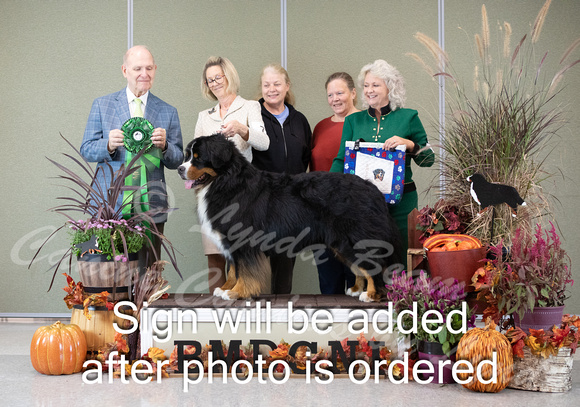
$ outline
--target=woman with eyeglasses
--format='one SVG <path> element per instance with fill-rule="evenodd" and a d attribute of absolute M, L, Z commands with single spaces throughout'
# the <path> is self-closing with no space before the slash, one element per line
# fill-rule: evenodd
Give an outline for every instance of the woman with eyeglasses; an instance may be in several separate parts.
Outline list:
<path fill-rule="evenodd" d="M 256 101 L 246 100 L 237 94 L 240 86 L 239 76 L 233 64 L 227 58 L 211 56 L 207 61 L 204 67 L 201 79 L 201 89 L 203 95 L 206 99 L 219 102 L 213 108 L 199 112 L 194 138 L 211 135 L 220 132 L 233 142 L 248 161 L 252 162 L 252 148 L 258 151 L 268 150 L 270 140 L 264 129 L 260 104 Z M 225 282 L 225 259 L 209 237 L 202 233 L 202 240 L 204 251 L 208 259 L 209 275 L 208 273 L 209 292 L 213 293 L 215 289 L 221 287 Z"/>
<path fill-rule="evenodd" d="M 263 151 L 254 151 L 252 164 L 262 170 L 279 173 L 296 174 L 306 172 L 310 161 L 311 128 L 305 116 L 293 107 L 295 101 L 288 73 L 280 64 L 271 64 L 263 68 L 260 77 L 260 85 L 262 97 L 259 101 L 263 120 L 270 143 L 269 148 Z M 270 263 L 272 271 L 272 294 L 290 294 L 292 287 L 292 280 L 295 257 L 289 257 L 287 252 L 283 252 L 270 256 Z"/>

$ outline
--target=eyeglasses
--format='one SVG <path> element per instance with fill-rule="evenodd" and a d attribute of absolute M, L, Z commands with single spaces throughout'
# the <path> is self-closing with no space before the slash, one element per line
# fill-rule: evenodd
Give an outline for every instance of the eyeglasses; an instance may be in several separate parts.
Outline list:
<path fill-rule="evenodd" d="M 212 79 L 207 79 L 206 81 L 206 85 L 207 83 L 208 87 L 213 85 L 215 82 L 215 84 L 219 84 L 223 83 L 224 79 L 225 79 L 225 75 L 217 75 Z"/>

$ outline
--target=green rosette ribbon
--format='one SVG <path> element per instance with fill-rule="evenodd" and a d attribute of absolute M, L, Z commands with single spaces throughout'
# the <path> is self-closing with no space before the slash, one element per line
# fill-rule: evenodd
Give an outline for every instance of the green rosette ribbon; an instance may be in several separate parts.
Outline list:
<path fill-rule="evenodd" d="M 134 213 L 144 212 L 149 210 L 149 201 L 147 183 L 147 172 L 160 167 L 161 157 L 161 150 L 153 145 L 151 139 L 154 128 L 150 122 L 141 117 L 133 117 L 125 122 L 121 129 L 124 134 L 124 145 L 126 149 L 126 154 L 125 165 L 128 165 L 136 154 L 143 150 L 145 151 L 137 164 L 140 165 L 140 169 L 125 179 L 125 186 L 140 186 L 140 192 L 131 190 L 124 191 L 123 198 L 123 205 L 122 213 L 125 218 L 130 218 Z"/>

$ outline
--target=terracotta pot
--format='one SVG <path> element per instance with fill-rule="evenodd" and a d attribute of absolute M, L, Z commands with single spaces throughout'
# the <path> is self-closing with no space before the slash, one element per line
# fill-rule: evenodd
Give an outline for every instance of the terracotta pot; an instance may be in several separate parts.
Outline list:
<path fill-rule="evenodd" d="M 465 291 L 468 292 L 474 291 L 474 287 L 471 284 L 471 280 L 476 270 L 483 265 L 482 261 L 486 256 L 486 249 L 482 247 L 474 249 L 454 251 L 436 252 L 427 251 L 427 256 L 431 278 L 440 277 L 445 284 L 451 285 L 455 279 L 465 283 Z"/>
<path fill-rule="evenodd" d="M 535 330 L 543 329 L 546 331 L 551 330 L 554 325 L 558 327 L 561 325 L 564 307 L 563 305 L 558 307 L 534 307 L 533 312 L 526 311 L 523 318 L 520 320 L 518 313 L 514 313 L 514 323 L 527 333 L 529 329 L 537 329 Z"/>
<path fill-rule="evenodd" d="M 443 352 L 441 344 L 436 342 L 418 341 L 417 346 L 419 360 L 425 360 L 430 362 L 433 366 L 434 374 L 421 373 L 423 380 L 426 380 L 431 377 L 433 378 L 430 384 L 444 384 L 455 383 L 452 376 L 452 368 L 455 361 L 455 352 L 449 356 L 448 356 Z M 439 364 L 448 360 L 452 361 L 442 367 L 442 375 L 439 374 Z"/>

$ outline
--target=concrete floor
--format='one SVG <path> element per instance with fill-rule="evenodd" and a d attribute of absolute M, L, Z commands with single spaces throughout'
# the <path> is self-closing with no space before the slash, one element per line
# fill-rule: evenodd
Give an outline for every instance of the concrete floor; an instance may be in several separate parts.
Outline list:
<path fill-rule="evenodd" d="M 132 381 L 125 385 L 117 378 L 110 385 L 106 374 L 103 379 L 103 384 L 84 384 L 81 374 L 65 376 L 47 376 L 37 373 L 32 367 L 29 355 L 30 340 L 36 328 L 53 321 L 32 320 L 0 321 L 0 406 L 83 406 L 88 405 L 111 406 L 209 406 L 213 405 L 258 407 L 263 406 L 364 406 L 385 405 L 390 407 L 403 406 L 442 406 L 449 407 L 456 406 L 483 407 L 509 405 L 513 407 L 539 405 L 565 407 L 578 406 L 580 398 L 580 359 L 576 355 L 572 390 L 566 393 L 539 393 L 507 389 L 497 394 L 474 393 L 458 385 L 421 385 L 414 383 L 397 385 L 385 380 L 376 384 L 371 381 L 363 385 L 357 384 L 346 378 L 335 378 L 330 384 L 306 383 L 304 378 L 292 378 L 283 384 L 268 383 L 262 384 L 255 378 L 246 384 L 238 384 L 229 379 L 227 385 L 218 380 L 210 384 L 206 378 L 199 384 L 189 386 L 189 392 L 184 392 L 182 377 L 171 377 L 159 383 L 139 384 Z"/>

